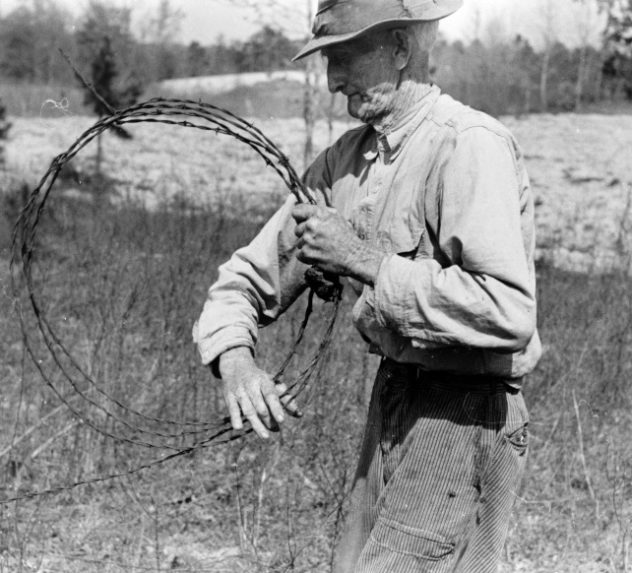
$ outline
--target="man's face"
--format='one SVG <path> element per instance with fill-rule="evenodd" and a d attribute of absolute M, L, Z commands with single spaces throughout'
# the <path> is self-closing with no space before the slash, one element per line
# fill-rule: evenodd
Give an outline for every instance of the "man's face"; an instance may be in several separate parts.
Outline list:
<path fill-rule="evenodd" d="M 356 40 L 332 46 L 323 50 L 323 55 L 326 59 L 329 90 L 333 93 L 339 91 L 347 97 L 347 106 L 349 114 L 365 123 L 374 123 L 392 111 L 393 103 L 399 77 L 399 72 L 395 66 L 392 51 L 383 32 Z"/>

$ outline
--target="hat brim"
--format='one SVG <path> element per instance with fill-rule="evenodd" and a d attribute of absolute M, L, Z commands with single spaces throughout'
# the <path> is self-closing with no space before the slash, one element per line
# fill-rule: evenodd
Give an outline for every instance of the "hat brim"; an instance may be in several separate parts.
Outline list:
<path fill-rule="evenodd" d="M 405 26 L 417 23 L 438 20 L 442 19 L 456 12 L 462 5 L 462 0 L 447 0 L 444 7 L 428 11 L 423 18 L 404 18 L 386 19 L 370 25 L 358 31 L 342 34 L 335 34 L 319 37 L 312 38 L 295 56 L 291 61 L 297 61 L 315 52 L 330 46 L 353 40 L 371 31 L 387 28 Z"/>
<path fill-rule="evenodd" d="M 382 21 L 364 28 L 358 31 L 345 34 L 331 35 L 325 36 L 318 38 L 313 38 L 293 57 L 292 62 L 297 61 L 313 53 L 330 46 L 346 42 L 353 40 L 371 31 L 376 31 L 380 29 L 409 25 L 413 23 L 426 21 L 428 20 L 405 18 L 407 19 L 394 19 Z"/>

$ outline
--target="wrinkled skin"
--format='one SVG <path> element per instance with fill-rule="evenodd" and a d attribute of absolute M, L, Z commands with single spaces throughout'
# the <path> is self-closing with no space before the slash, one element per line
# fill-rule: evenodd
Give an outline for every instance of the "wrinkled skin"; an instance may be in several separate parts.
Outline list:
<path fill-rule="evenodd" d="M 378 131 L 388 129 L 412 102 L 402 86 L 403 71 L 410 58 L 410 47 L 405 32 L 390 31 L 373 34 L 359 40 L 329 47 L 324 53 L 327 63 L 328 85 L 331 93 L 340 92 L 347 96 L 348 111 L 351 116 L 374 126 Z M 384 253 L 371 247 L 358 238 L 350 224 L 336 210 L 324 206 L 296 205 L 292 214 L 297 224 L 295 232 L 299 249 L 297 258 L 303 262 L 335 275 L 350 277 L 373 286 Z M 247 419 L 260 437 L 267 438 L 285 419 L 285 413 L 295 416 L 300 415 L 295 404 L 281 398 L 286 387 L 275 385 L 270 375 L 256 366 L 251 349 L 240 347 L 225 351 L 218 361 L 223 383 L 223 391 L 233 427 L 240 430 L 243 426 L 243 418 Z"/>
<path fill-rule="evenodd" d="M 325 272 L 354 278 L 368 284 L 373 284 L 384 254 L 368 246 L 358 238 L 352 227 L 334 208 L 310 205 L 296 205 L 292 213 L 297 224 L 295 231 L 299 248 L 297 259 L 311 265 L 316 265 Z M 233 428 L 240 430 L 243 426 L 242 415 L 250 422 L 255 432 L 262 438 L 269 438 L 269 430 L 276 430 L 285 418 L 283 409 L 295 416 L 301 416 L 296 405 L 280 398 L 287 388 L 283 385 L 275 385 L 270 375 L 257 367 L 250 349 L 239 347 L 226 351 L 220 358 L 220 372 L 222 377 L 224 398 L 228 408 Z"/>
<path fill-rule="evenodd" d="M 347 97 L 347 112 L 353 117 L 365 123 L 374 123 L 382 121 L 391 112 L 399 77 L 399 70 L 394 66 L 391 51 L 385 48 L 380 35 L 376 35 L 373 41 L 362 39 L 352 42 L 334 45 L 323 52 L 327 65 L 328 88 L 333 93 L 339 92 Z"/>
<path fill-rule="evenodd" d="M 331 274 L 350 277 L 372 286 L 375 281 L 383 253 L 374 249 L 358 238 L 350 223 L 341 216 L 335 209 L 301 204 L 294 207 L 292 214 L 297 224 L 295 231 L 298 241 L 299 252 L 296 257 L 304 263 L 318 266 L 321 270 Z"/>
<path fill-rule="evenodd" d="M 282 384 L 275 384 L 270 375 L 256 365 L 249 348 L 239 347 L 227 351 L 220 357 L 220 373 L 222 377 L 224 398 L 228 408 L 232 426 L 236 431 L 243 427 L 242 415 L 250 422 L 254 431 L 262 438 L 268 438 L 270 430 L 274 431 L 278 429 L 278 425 L 285 420 L 284 409 L 291 415 L 299 418 L 301 414 L 293 403 L 280 397 L 288 388 Z"/>

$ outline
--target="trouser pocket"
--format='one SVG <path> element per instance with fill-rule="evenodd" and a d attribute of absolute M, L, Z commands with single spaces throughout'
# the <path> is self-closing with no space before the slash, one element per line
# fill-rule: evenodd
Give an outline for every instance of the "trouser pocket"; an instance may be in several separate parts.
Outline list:
<path fill-rule="evenodd" d="M 504 439 L 519 456 L 526 456 L 529 445 L 529 434 L 528 429 L 529 415 L 521 393 L 509 397 L 508 404 L 508 418 L 506 424 L 504 435 Z"/>
<path fill-rule="evenodd" d="M 424 530 L 410 527 L 381 517 L 377 522 L 371 533 L 370 538 L 362 553 L 355 569 L 356 573 L 379 573 L 393 572 L 402 573 L 437 573 L 449 570 L 450 559 L 454 552 L 455 548 L 454 544 L 435 534 Z"/>
<path fill-rule="evenodd" d="M 528 423 L 526 423 L 520 427 L 506 434 L 505 438 L 516 453 L 520 456 L 526 455 L 529 443 L 528 434 Z"/>

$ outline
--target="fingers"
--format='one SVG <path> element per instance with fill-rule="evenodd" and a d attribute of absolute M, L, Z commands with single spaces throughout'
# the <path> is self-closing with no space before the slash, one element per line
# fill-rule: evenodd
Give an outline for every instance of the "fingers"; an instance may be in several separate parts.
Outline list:
<path fill-rule="evenodd" d="M 303 251 L 304 245 L 299 244 L 298 246 L 300 250 L 297 252 L 296 257 L 299 261 L 307 265 L 318 265 L 318 261 L 310 256 L 309 254 Z"/>
<path fill-rule="evenodd" d="M 306 230 L 306 226 L 307 226 L 305 222 L 304 222 L 297 224 L 297 225 L 294 232 L 297 237 L 301 238 L 304 234 Z"/>
<path fill-rule="evenodd" d="M 257 435 L 263 439 L 267 439 L 269 437 L 269 433 L 256 409 L 248 397 L 244 397 L 240 403 L 241 409 L 243 414 L 250 423 L 253 429 L 257 434 Z"/>
<path fill-rule="evenodd" d="M 246 418 L 250 423 L 253 429 L 260 437 L 265 438 L 270 436 L 260 416 L 259 412 L 265 412 L 265 416 L 269 417 L 265 403 L 263 409 L 261 406 L 262 400 L 260 392 L 257 399 L 255 390 L 246 387 L 241 380 L 232 383 L 224 379 L 223 389 L 224 399 L 229 411 L 230 419 L 233 429 L 238 430 L 243 429 L 243 421 L 242 416 Z"/>
<path fill-rule="evenodd" d="M 284 421 L 285 418 L 282 405 L 279 397 L 280 393 L 274 383 L 269 381 L 264 385 L 262 387 L 262 393 L 269 411 L 272 415 L 273 419 L 280 424 Z"/>
<path fill-rule="evenodd" d="M 232 427 L 236 430 L 241 430 L 243 426 L 240 408 L 236 398 L 233 394 L 225 395 L 225 399 L 229 412 Z"/>
<path fill-rule="evenodd" d="M 279 431 L 279 424 L 283 423 L 286 417 L 285 413 L 297 418 L 303 416 L 291 396 L 281 396 L 288 391 L 285 384 L 276 384 L 263 372 L 258 376 L 253 377 L 249 382 L 245 383 L 241 380 L 236 384 L 232 385 L 225 382 L 224 389 L 224 397 L 229 411 L 232 428 L 240 431 L 243 427 L 242 415 L 249 421 L 253 429 L 261 438 L 266 439 L 270 436 L 269 431 Z"/>
<path fill-rule="evenodd" d="M 304 221 L 317 214 L 322 208 L 314 205 L 302 204 L 298 204 L 292 208 L 292 216 L 298 224 Z"/>
<path fill-rule="evenodd" d="M 288 414 L 296 418 L 299 418 L 303 416 L 303 412 L 299 409 L 295 399 L 289 394 L 284 396 L 287 391 L 287 387 L 284 383 L 276 384 L 276 389 L 279 394 L 281 402 L 284 408 Z"/>

